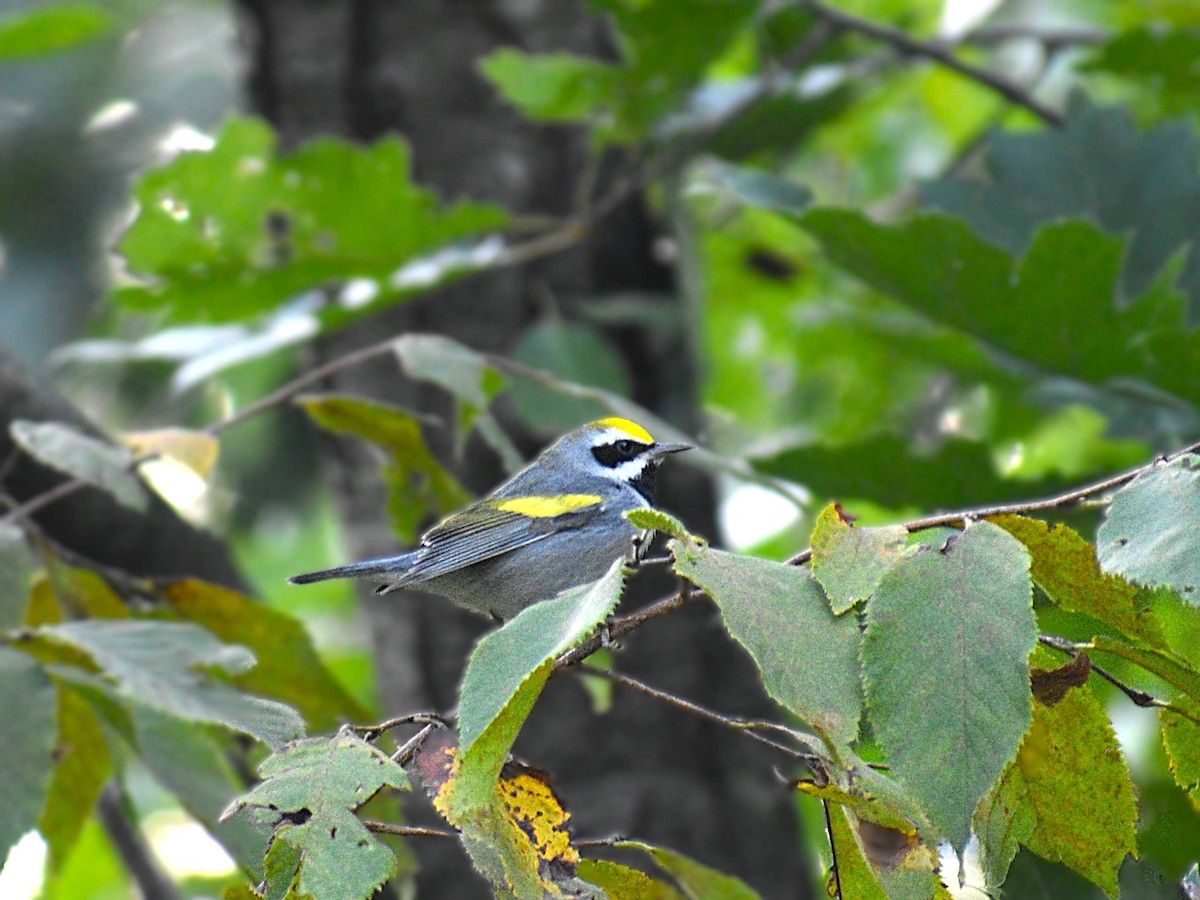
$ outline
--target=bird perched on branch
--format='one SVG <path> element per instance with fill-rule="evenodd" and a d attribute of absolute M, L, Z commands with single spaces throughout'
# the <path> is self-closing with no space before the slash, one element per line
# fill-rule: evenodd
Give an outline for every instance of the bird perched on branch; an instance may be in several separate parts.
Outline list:
<path fill-rule="evenodd" d="M 600 578 L 619 557 L 638 558 L 644 550 L 644 535 L 623 516 L 624 512 L 652 506 L 658 468 L 667 456 L 691 448 L 687 443 L 657 443 L 643 427 L 627 419 L 614 417 L 591 422 L 559 438 L 531 463 L 484 498 L 444 519 L 423 535 L 418 548 L 398 555 L 294 576 L 288 580 L 298 585 L 336 578 L 375 577 L 383 582 L 376 592 L 386 593 L 409 586 L 441 595 L 470 610 L 505 621 L 532 604 L 552 598 L 562 590 Z"/>

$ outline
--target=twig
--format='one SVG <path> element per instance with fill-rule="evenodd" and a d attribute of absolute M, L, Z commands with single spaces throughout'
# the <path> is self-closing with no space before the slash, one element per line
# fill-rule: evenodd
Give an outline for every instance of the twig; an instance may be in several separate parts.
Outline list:
<path fill-rule="evenodd" d="M 614 621 L 607 629 L 607 635 L 610 640 L 616 639 L 649 621 L 664 615 L 684 605 L 694 597 L 703 596 L 698 593 L 685 594 L 681 592 L 660 599 L 635 612 Z M 558 657 L 555 667 L 556 671 L 578 664 L 601 648 L 604 643 L 604 636 L 599 633 Z"/>
<path fill-rule="evenodd" d="M 447 727 L 445 722 L 428 724 L 415 735 L 398 748 L 392 755 L 391 759 L 402 766 L 406 766 L 416 752 L 433 732 L 439 728 Z"/>
<path fill-rule="evenodd" d="M 1091 661 L 1090 670 L 1113 685 L 1123 693 L 1136 705 L 1143 708 L 1159 708 L 1179 710 L 1168 703 L 1148 693 L 1127 685 L 1105 670 Z M 1046 646 L 1063 652 L 1073 659 L 1079 652 L 1095 650 L 1093 644 L 1079 644 L 1057 636 L 1049 635 L 1039 635 L 1039 642 Z"/>
<path fill-rule="evenodd" d="M 1045 499 L 1024 501 L 941 514 L 913 520 L 902 524 L 910 533 L 934 527 L 961 525 L 964 521 L 990 518 L 995 516 L 1061 509 L 1122 486 L 1159 465 L 1172 462 L 1184 456 L 1200 451 L 1200 442 L 1196 442 L 1171 454 L 1157 457 L 1150 462 L 1136 468 L 1092 484 Z M 811 559 L 812 550 L 811 546 L 787 560 L 788 565 L 800 565 Z"/>
<path fill-rule="evenodd" d="M 458 838 L 457 833 L 452 831 L 427 827 L 403 825 L 373 820 L 364 820 L 363 825 L 370 831 L 374 833 L 402 836 L 421 836 L 447 838 Z"/>
<path fill-rule="evenodd" d="M 902 30 L 848 13 L 818 0 L 803 0 L 802 6 L 822 19 L 842 29 L 860 34 L 888 44 L 905 54 L 931 60 L 1000 94 L 1012 102 L 1029 110 L 1051 125 L 1062 126 L 1066 119 L 1061 113 L 1038 100 L 1027 91 L 1004 77 L 962 60 L 946 44 L 920 40 Z"/>
<path fill-rule="evenodd" d="M 1082 46 L 1093 46 L 1105 43 L 1113 36 L 1103 29 L 1074 27 L 1041 27 L 1016 24 L 996 24 L 983 26 L 969 31 L 959 39 L 956 43 L 985 47 L 989 47 L 1012 41 L 1028 40 L 1040 43 L 1050 55 L 1065 47 Z"/>
<path fill-rule="evenodd" d="M 70 496 L 84 488 L 89 486 L 89 482 L 77 478 L 74 478 L 61 482 L 48 490 L 36 495 L 23 503 L 12 508 L 0 519 L 0 524 L 14 523 L 27 518 L 56 502 Z"/>
<path fill-rule="evenodd" d="M 137 886 L 141 896 L 155 900 L 180 900 L 184 896 L 167 874 L 140 830 L 130 819 L 124 806 L 121 788 L 116 781 L 111 781 L 105 787 L 101 794 L 97 808 L 97 814 L 101 824 Z"/>
<path fill-rule="evenodd" d="M 822 797 L 822 802 L 829 841 L 832 861 L 831 868 L 834 878 L 836 894 L 837 900 L 843 900 L 843 893 L 840 878 L 840 872 L 836 852 L 836 843 L 834 839 L 829 803 L 828 799 Z"/>
<path fill-rule="evenodd" d="M 817 749 L 820 740 L 814 735 L 810 735 L 772 723 L 748 721 L 724 715 L 688 700 L 653 687 L 622 673 L 583 664 L 576 671 L 607 679 L 614 683 L 628 687 L 661 701 L 745 735 L 765 745 L 799 759 L 809 760 L 820 758 Z M 781 731 L 808 746 L 810 752 L 805 752 L 770 739 L 758 733 L 755 729 L 771 729 Z"/>
<path fill-rule="evenodd" d="M 416 724 L 434 727 L 447 727 L 446 719 L 434 713 L 417 713 L 390 719 L 377 725 L 349 725 L 343 726 L 348 730 L 360 736 L 364 741 L 373 742 L 385 733 L 403 725 Z"/>

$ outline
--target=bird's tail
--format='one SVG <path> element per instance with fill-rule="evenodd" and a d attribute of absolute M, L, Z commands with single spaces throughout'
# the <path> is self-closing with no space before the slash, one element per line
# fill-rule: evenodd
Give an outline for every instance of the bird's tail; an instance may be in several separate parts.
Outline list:
<path fill-rule="evenodd" d="M 354 578 L 385 575 L 401 572 L 407 567 L 408 555 L 404 555 L 372 560 L 301 574 L 288 578 L 288 582 L 294 584 L 306 584 L 340 578 Z"/>

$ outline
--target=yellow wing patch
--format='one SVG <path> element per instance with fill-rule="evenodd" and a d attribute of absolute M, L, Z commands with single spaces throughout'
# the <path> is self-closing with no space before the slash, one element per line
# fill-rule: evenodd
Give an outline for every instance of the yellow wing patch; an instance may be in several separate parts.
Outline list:
<path fill-rule="evenodd" d="M 578 494 L 568 494 L 555 496 L 530 496 L 510 498 L 496 501 L 491 504 L 495 509 L 535 518 L 551 518 L 601 503 L 602 499 L 600 495 Z"/>
<path fill-rule="evenodd" d="M 595 426 L 615 428 L 622 431 L 642 443 L 653 444 L 654 440 L 646 429 L 629 419 L 618 417 L 610 417 L 590 423 Z"/>

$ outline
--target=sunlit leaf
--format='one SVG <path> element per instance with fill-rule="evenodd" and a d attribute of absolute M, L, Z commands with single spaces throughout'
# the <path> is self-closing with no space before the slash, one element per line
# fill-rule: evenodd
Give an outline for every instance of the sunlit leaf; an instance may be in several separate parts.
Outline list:
<path fill-rule="evenodd" d="M 649 508 L 641 508 L 622 513 L 631 523 L 639 528 L 650 531 L 656 531 L 687 542 L 696 543 L 704 542 L 689 533 L 684 525 L 672 515 L 661 510 Z"/>
<path fill-rule="evenodd" d="M 234 676 L 254 665 L 254 657 L 245 648 L 221 643 L 211 633 L 194 624 L 143 620 L 89 620 L 42 626 L 36 634 L 53 644 L 61 644 L 85 652 L 114 684 L 119 693 L 177 717 L 220 724 L 254 736 L 275 747 L 304 731 L 303 721 L 291 708 L 276 702 L 246 695 L 212 676 L 206 669 L 220 670 Z M 56 674 L 67 675 L 60 667 Z"/>
<path fill-rule="evenodd" d="M 854 617 L 835 617 L 819 584 L 807 569 L 682 543 L 676 539 L 671 544 L 677 572 L 707 592 L 717 602 L 729 632 L 751 654 L 760 669 L 768 694 L 837 744 L 847 744 L 857 736 L 862 699 L 859 665 L 860 633 Z"/>
<path fill-rule="evenodd" d="M 830 830 L 829 837 L 837 855 L 837 874 L 830 872 L 827 877 L 827 889 L 840 885 L 842 896 L 860 898 L 864 900 L 890 900 L 879 880 L 878 874 L 869 861 L 854 823 L 844 807 L 834 804 L 829 807 Z M 833 891 L 829 891 L 831 896 L 836 896 Z"/>
<path fill-rule="evenodd" d="M 102 5 L 82 2 L 66 2 L 18 13 L 11 13 L 0 18 L 0 61 L 32 59 L 65 51 L 94 41 L 110 33 L 118 23 L 116 17 Z"/>
<path fill-rule="evenodd" d="M 326 321 L 345 321 L 374 306 L 430 286 L 452 271 L 424 279 L 418 288 L 395 285 L 390 276 L 410 261 L 463 238 L 504 226 L 508 217 L 496 206 L 469 204 L 446 206 L 411 180 L 408 146 L 391 137 L 364 148 L 331 137 L 313 141 L 291 154 L 279 155 L 274 131 L 260 120 L 231 118 L 210 152 L 182 154 L 166 167 L 147 173 L 136 192 L 140 215 L 119 246 L 133 271 L 152 281 L 116 291 L 117 300 L 134 309 L 164 311 L 172 322 L 226 322 L 253 319 L 303 292 L 332 284 L 371 283 L 371 290 L 337 296 L 319 312 Z"/>
<path fill-rule="evenodd" d="M 1188 718 L 1172 710 L 1162 709 L 1159 714 L 1162 739 L 1167 752 L 1171 771 L 1177 784 L 1186 792 L 1194 808 L 1200 813 L 1200 726 L 1195 719 Z M 1200 717 L 1200 701 L 1182 701 L 1193 715 Z"/>
<path fill-rule="evenodd" d="M 759 900 L 759 895 L 741 880 L 717 871 L 675 851 L 637 841 L 620 841 L 614 846 L 643 851 L 661 868 L 674 878 L 687 900 Z"/>
<path fill-rule="evenodd" d="M 610 99 L 617 80 L 618 71 L 613 65 L 597 60 L 563 53 L 534 55 L 512 48 L 503 48 L 482 59 L 479 67 L 505 98 L 531 120 L 556 122 L 586 122 L 595 117 Z"/>
<path fill-rule="evenodd" d="M 1034 618 L 1028 554 L 1019 541 L 987 522 L 969 525 L 964 532 L 901 561 L 882 578 L 867 608 L 867 629 L 863 649 L 868 714 L 888 758 L 891 774 L 918 798 L 936 829 L 961 850 L 968 838 L 973 813 L 1014 755 L 1030 722 L 1029 656 L 1036 644 L 1037 628 Z"/>
<path fill-rule="evenodd" d="M 219 456 L 219 441 L 206 432 L 180 428 L 164 428 L 147 431 L 129 432 L 122 435 L 122 440 L 140 456 L 153 455 L 168 457 L 183 464 L 201 479 L 207 481 L 211 475 Z"/>
<path fill-rule="evenodd" d="M 0 744 L 3 748 L 5 775 L 0 781 L 0 856 L 7 857 L 9 849 L 28 831 L 36 827 L 47 799 L 47 793 L 52 784 L 57 707 L 55 686 L 41 665 L 30 657 L 7 646 L 0 646 Z"/>
<path fill-rule="evenodd" d="M 123 505 L 139 511 L 145 511 L 148 501 L 147 494 L 136 476 L 131 470 L 132 456 L 128 451 L 84 434 L 62 423 L 16 420 L 8 428 L 13 438 L 21 448 L 42 463 L 54 469 L 87 482 L 108 492 Z"/>
<path fill-rule="evenodd" d="M 375 838 L 353 813 L 385 786 L 406 791 L 410 785 L 402 768 L 381 751 L 352 734 L 343 732 L 332 738 L 313 738 L 289 744 L 264 762 L 259 770 L 265 781 L 227 807 L 223 820 L 247 810 L 252 822 L 275 829 L 268 864 L 273 884 L 290 883 L 285 873 L 299 852 L 298 873 L 294 876 L 299 893 L 316 897 L 367 898 L 396 872 L 396 858 L 387 846 Z M 280 853 L 285 856 L 289 865 L 280 865 Z"/>
<path fill-rule="evenodd" d="M 1140 475 L 1114 495 L 1098 534 L 1097 541 L 1100 564 L 1105 571 L 1121 575 L 1139 584 L 1169 587 L 1179 592 L 1190 605 L 1200 605 L 1200 457 L 1191 454 L 1168 465 L 1160 465 Z"/>
<path fill-rule="evenodd" d="M 609 898 L 619 898 L 619 900 L 684 900 L 683 896 L 675 888 L 640 871 L 608 860 L 588 859 L 580 861 L 578 868 L 579 877 L 605 891 Z"/>

